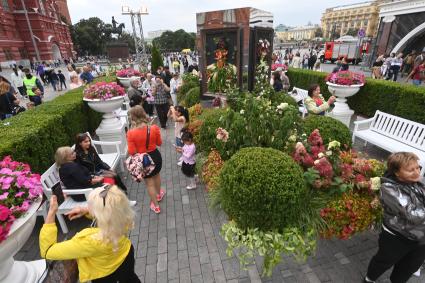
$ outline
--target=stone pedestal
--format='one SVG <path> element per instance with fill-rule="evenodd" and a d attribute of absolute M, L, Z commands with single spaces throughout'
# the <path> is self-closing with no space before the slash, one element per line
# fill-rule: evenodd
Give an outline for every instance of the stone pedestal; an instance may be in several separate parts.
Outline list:
<path fill-rule="evenodd" d="M 118 41 L 116 42 L 108 42 L 106 45 L 106 49 L 109 60 L 113 63 L 115 63 L 119 62 L 119 59 L 123 59 L 124 62 L 129 56 L 129 50 L 128 43 L 124 42 L 120 42 Z"/>

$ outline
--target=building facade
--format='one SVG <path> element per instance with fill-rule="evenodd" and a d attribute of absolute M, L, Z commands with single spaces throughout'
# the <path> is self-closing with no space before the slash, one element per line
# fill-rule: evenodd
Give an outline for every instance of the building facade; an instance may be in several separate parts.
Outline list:
<path fill-rule="evenodd" d="M 365 36 L 372 38 L 376 36 L 379 19 L 379 4 L 385 1 L 377 0 L 379 1 L 371 1 L 348 5 L 344 5 L 326 9 L 321 18 L 321 25 L 324 38 L 335 39 L 352 32 L 356 33 L 362 28 L 365 32 Z M 350 34 L 354 36 L 356 34 Z"/>
<path fill-rule="evenodd" d="M 12 63 L 27 64 L 31 61 L 36 61 L 62 59 L 67 59 L 73 57 L 73 45 L 68 25 L 62 19 L 70 20 L 68 9 L 66 4 L 66 0 L 0 0 L 0 65 L 9 67 Z"/>
<path fill-rule="evenodd" d="M 405 54 L 415 51 L 420 54 L 425 47 L 425 0 L 401 0 L 380 4 L 380 21 L 377 39 L 373 54 L 373 59 L 382 54 L 387 54 L 401 52 Z"/>
<path fill-rule="evenodd" d="M 286 30 L 281 31 L 277 31 L 275 32 L 276 36 L 279 40 L 283 42 L 292 41 L 307 41 L 311 40 L 315 38 L 315 33 L 318 28 L 320 28 L 319 25 L 308 25 L 306 26 L 302 26 L 293 28 L 289 28 Z"/>

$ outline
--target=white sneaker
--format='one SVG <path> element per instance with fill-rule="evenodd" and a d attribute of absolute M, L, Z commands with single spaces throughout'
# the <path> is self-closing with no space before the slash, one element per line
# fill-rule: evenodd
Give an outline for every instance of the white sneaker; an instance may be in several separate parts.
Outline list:
<path fill-rule="evenodd" d="M 187 190 L 191 190 L 196 189 L 196 185 L 190 185 L 186 187 Z"/>
<path fill-rule="evenodd" d="M 177 162 L 177 165 L 181 167 L 183 162 L 184 161 L 181 161 Z"/>
<path fill-rule="evenodd" d="M 130 207 L 134 207 L 137 203 L 137 201 L 131 200 L 129 200 L 129 203 Z"/>

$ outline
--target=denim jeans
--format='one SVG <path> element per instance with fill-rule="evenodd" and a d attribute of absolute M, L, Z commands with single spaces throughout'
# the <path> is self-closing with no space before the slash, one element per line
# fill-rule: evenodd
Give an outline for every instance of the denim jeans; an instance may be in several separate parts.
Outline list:
<path fill-rule="evenodd" d="M 413 85 L 419 86 L 421 84 L 421 80 L 419 80 L 413 79 L 412 81 Z"/>

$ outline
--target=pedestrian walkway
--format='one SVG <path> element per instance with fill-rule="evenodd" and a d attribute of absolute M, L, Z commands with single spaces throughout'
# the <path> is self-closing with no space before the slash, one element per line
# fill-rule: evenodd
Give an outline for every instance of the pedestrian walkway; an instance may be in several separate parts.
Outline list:
<path fill-rule="evenodd" d="M 149 210 L 149 200 L 144 184 L 134 182 L 127 173 L 123 173 L 123 177 L 130 191 L 129 198 L 138 200 L 135 227 L 130 236 L 136 252 L 136 272 L 143 282 L 149 283 L 154 282 L 258 282 L 301 282 L 318 283 L 323 282 L 344 283 L 356 283 L 361 282 L 369 261 L 376 251 L 378 232 L 367 232 L 356 236 L 349 240 L 319 240 L 316 254 L 312 256 L 304 263 L 298 263 L 290 258 L 284 257 L 283 263 L 276 267 L 270 278 L 261 278 L 261 260 L 257 259 L 257 264 L 249 267 L 248 270 L 242 270 L 236 257 L 228 257 L 225 252 L 226 244 L 219 234 L 220 227 L 226 220 L 224 213 L 215 213 L 208 210 L 208 196 L 201 184 L 193 191 L 186 191 L 186 180 L 177 164 L 177 155 L 172 145 L 174 141 L 174 129 L 170 127 L 166 130 L 162 130 L 163 144 L 160 150 L 163 157 L 163 167 L 161 173 L 163 187 L 168 191 L 161 205 L 161 214 L 157 215 Z M 43 219 L 39 217 L 32 236 L 15 259 L 32 260 L 39 258 L 38 235 Z M 71 231 L 69 237 L 90 224 L 87 220 L 80 219 L 69 225 Z M 409 283 L 425 282 L 425 275 L 412 278 Z M 382 154 L 379 150 L 369 150 L 373 147 L 368 145 L 367 150 L 371 155 Z M 378 282 L 389 282 L 388 272 Z M 359 142 L 355 147 L 362 147 Z"/>

